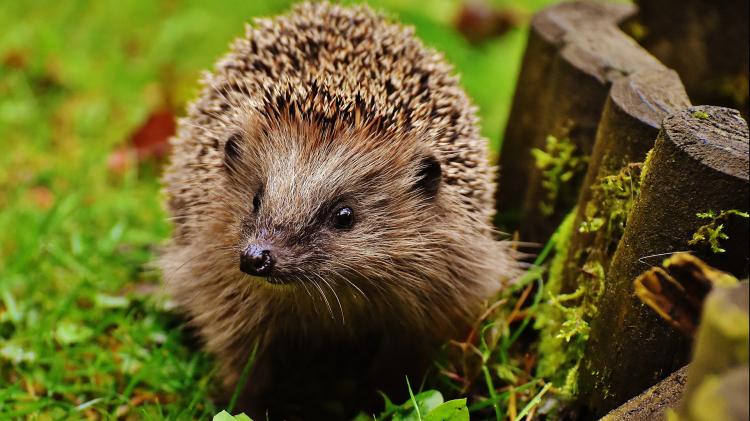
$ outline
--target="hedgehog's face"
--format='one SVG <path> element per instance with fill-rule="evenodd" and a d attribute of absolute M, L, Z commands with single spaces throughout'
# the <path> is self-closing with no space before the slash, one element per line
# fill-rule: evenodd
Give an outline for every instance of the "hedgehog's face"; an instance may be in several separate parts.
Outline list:
<path fill-rule="evenodd" d="M 275 284 L 294 284 L 316 283 L 364 288 L 370 283 L 404 282 L 415 273 L 414 264 L 427 266 L 441 245 L 433 233 L 442 208 L 441 167 L 434 155 L 410 146 L 399 146 L 397 142 L 376 142 L 352 137 L 322 141 L 309 139 L 316 134 L 301 132 L 272 132 L 231 134 L 224 149 L 228 191 L 234 204 L 232 219 L 234 236 L 230 245 L 237 250 L 236 270 Z"/>

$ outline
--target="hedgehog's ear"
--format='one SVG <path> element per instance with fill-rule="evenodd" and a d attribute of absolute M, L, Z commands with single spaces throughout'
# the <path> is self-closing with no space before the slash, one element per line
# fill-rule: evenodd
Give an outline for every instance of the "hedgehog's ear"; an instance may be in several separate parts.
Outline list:
<path fill-rule="evenodd" d="M 224 163 L 225 167 L 229 173 L 233 173 L 237 171 L 240 163 L 241 148 L 240 143 L 242 140 L 242 135 L 239 133 L 233 133 L 227 140 L 224 147 Z"/>
<path fill-rule="evenodd" d="M 417 175 L 417 181 L 415 185 L 415 189 L 423 193 L 427 198 L 431 199 L 435 197 L 439 190 L 442 178 L 442 172 L 440 164 L 436 157 L 432 155 L 421 158 Z"/>

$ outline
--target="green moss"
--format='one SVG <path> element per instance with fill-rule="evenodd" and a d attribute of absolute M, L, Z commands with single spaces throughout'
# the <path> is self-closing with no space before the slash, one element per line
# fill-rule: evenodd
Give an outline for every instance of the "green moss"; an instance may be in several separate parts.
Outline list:
<path fill-rule="evenodd" d="M 578 369 L 589 335 L 589 321 L 598 313 L 597 303 L 605 289 L 605 266 L 608 261 L 609 246 L 618 242 L 624 230 L 629 213 L 640 190 L 642 164 L 628 164 L 614 175 L 602 177 L 593 187 L 592 197 L 584 212 L 584 220 L 576 226 L 574 219 L 575 211 L 566 218 L 561 229 L 570 230 L 575 229 L 583 233 L 594 233 L 605 241 L 597 243 L 596 249 L 592 247 L 577 251 L 581 255 L 569 260 L 570 235 L 558 243 L 556 254 L 551 266 L 545 303 L 537 319 L 535 327 L 541 330 L 539 352 L 540 358 L 537 368 L 537 376 L 548 378 L 562 390 L 564 395 L 570 397 L 576 394 Z M 583 261 L 573 284 L 578 288 L 571 294 L 560 294 L 560 287 L 566 264 L 570 261 Z"/>
<path fill-rule="evenodd" d="M 577 148 L 568 137 L 559 139 L 551 135 L 546 138 L 545 150 L 535 148 L 530 151 L 535 160 L 536 166 L 542 173 L 542 186 L 546 193 L 545 200 L 540 203 L 540 211 L 545 215 L 551 215 L 555 209 L 562 185 L 568 182 L 585 169 L 588 158 L 581 155 L 577 152 Z"/>
<path fill-rule="evenodd" d="M 582 233 L 592 233 L 597 231 L 603 226 L 605 222 L 604 218 L 598 216 L 598 209 L 592 200 L 586 204 L 586 208 L 584 214 L 585 219 L 581 223 L 578 229 Z"/>
<path fill-rule="evenodd" d="M 541 331 L 536 376 L 548 379 L 560 388 L 562 396 L 570 399 L 576 392 L 578 364 L 583 354 L 585 344 L 588 338 L 589 326 L 585 319 L 594 306 L 574 304 L 583 300 L 587 292 L 583 286 L 571 294 L 561 294 L 560 291 L 563 271 L 570 245 L 577 210 L 573 209 L 561 224 L 555 249 L 556 253 L 549 270 L 549 276 L 545 290 L 547 299 L 539 308 L 534 328 Z"/>
<path fill-rule="evenodd" d="M 698 110 L 693 112 L 692 115 L 695 118 L 706 120 L 710 117 L 709 116 L 706 112 Z"/>
<path fill-rule="evenodd" d="M 605 229 L 602 233 L 608 242 L 617 242 L 622 237 L 629 213 L 640 190 L 642 163 L 632 163 L 622 168 L 617 174 L 601 177 L 598 183 L 592 186 L 592 199 L 586 204 L 585 218 L 578 228 L 579 232 L 590 233 Z"/>
<path fill-rule="evenodd" d="M 653 157 L 653 153 L 654 149 L 652 148 L 647 154 L 642 165 L 641 170 L 640 180 L 640 185 L 643 185 L 647 173 L 648 173 L 651 163 Z"/>
<path fill-rule="evenodd" d="M 557 237 L 555 243 L 555 254 L 550 266 L 549 275 L 546 287 L 546 291 L 554 293 L 558 293 L 560 289 L 562 275 L 565 263 L 567 259 L 567 253 L 570 247 L 570 242 L 572 237 L 577 208 L 574 208 L 565 218 L 561 224 L 557 233 Z"/>
<path fill-rule="evenodd" d="M 626 26 L 626 30 L 631 37 L 638 41 L 642 41 L 648 34 L 648 30 L 642 23 L 637 21 L 633 21 Z"/>
<path fill-rule="evenodd" d="M 747 212 L 743 212 L 738 210 L 733 209 L 731 210 L 724 210 L 717 212 L 709 209 L 707 212 L 697 213 L 696 216 L 701 219 L 708 219 L 710 222 L 699 227 L 693 235 L 688 244 L 692 246 L 703 246 L 709 248 L 713 253 L 717 254 L 727 252 L 721 245 L 721 240 L 729 239 L 729 235 L 724 232 L 724 222 L 731 216 L 736 216 L 742 218 L 747 218 L 750 216 Z"/>

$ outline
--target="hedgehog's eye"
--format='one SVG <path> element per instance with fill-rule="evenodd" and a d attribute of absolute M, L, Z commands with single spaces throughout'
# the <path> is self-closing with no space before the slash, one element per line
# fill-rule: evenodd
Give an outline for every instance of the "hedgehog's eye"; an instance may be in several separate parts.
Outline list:
<path fill-rule="evenodd" d="M 254 213 L 257 213 L 261 205 L 261 197 L 262 191 L 260 188 L 254 195 L 252 203 Z"/>
<path fill-rule="evenodd" d="M 333 215 L 332 221 L 333 225 L 336 229 L 348 229 L 352 227 L 354 223 L 354 215 L 353 210 L 349 207 L 341 207 L 336 210 Z"/>
<path fill-rule="evenodd" d="M 240 134 L 235 133 L 228 138 L 225 145 L 224 149 L 225 153 L 225 157 L 224 161 L 226 166 L 229 171 L 235 171 L 239 162 L 241 152 L 240 148 L 241 136 Z"/>

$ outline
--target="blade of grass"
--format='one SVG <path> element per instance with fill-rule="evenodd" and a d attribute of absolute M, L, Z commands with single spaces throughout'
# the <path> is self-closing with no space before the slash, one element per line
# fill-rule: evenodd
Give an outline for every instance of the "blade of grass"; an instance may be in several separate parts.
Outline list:
<path fill-rule="evenodd" d="M 481 410 L 501 401 L 509 396 L 509 391 L 504 391 L 504 392 L 497 394 L 497 399 L 494 401 L 490 398 L 475 403 L 469 406 L 469 411 L 472 412 Z M 514 388 L 517 393 L 527 390 L 538 383 L 537 379 Z"/>
<path fill-rule="evenodd" d="M 540 403 L 542 397 L 552 385 L 552 383 L 547 383 L 542 389 L 523 409 L 513 421 L 521 421 L 529 412 L 529 411 Z"/>
<path fill-rule="evenodd" d="M 512 345 L 518 338 L 523 332 L 529 323 L 531 319 L 533 311 L 527 311 L 526 316 L 519 327 L 513 334 L 508 341 L 507 347 L 513 346 Z M 536 309 L 543 295 L 543 288 L 544 286 L 542 277 L 541 276 L 537 278 L 537 291 L 534 298 L 534 302 L 532 304 L 529 308 L 531 310 Z"/>
<path fill-rule="evenodd" d="M 411 400 L 414 406 L 417 417 L 418 420 L 421 421 L 422 420 L 418 404 L 416 400 L 410 385 L 409 380 L 407 375 L 406 377 L 406 381 L 408 390 L 410 397 Z"/>
<path fill-rule="evenodd" d="M 531 268 L 529 268 L 513 286 L 513 291 L 516 291 L 524 287 L 529 282 L 536 279 L 537 277 L 541 277 L 545 270 L 542 265 L 546 260 L 551 252 L 554 248 L 560 234 L 562 225 L 559 225 L 534 261 Z"/>
<path fill-rule="evenodd" d="M 488 367 L 485 362 L 482 367 L 482 369 L 488 389 L 496 417 L 496 421 L 501 421 L 502 419 L 501 413 L 497 397 L 497 394 L 493 384 L 492 377 L 489 371 Z"/>
<path fill-rule="evenodd" d="M 256 342 L 251 353 L 250 354 L 241 374 L 240 378 L 231 397 L 228 407 L 228 412 L 232 413 L 241 392 L 244 388 L 248 379 L 250 371 L 254 363 L 254 362 L 258 348 L 258 343 Z"/>

